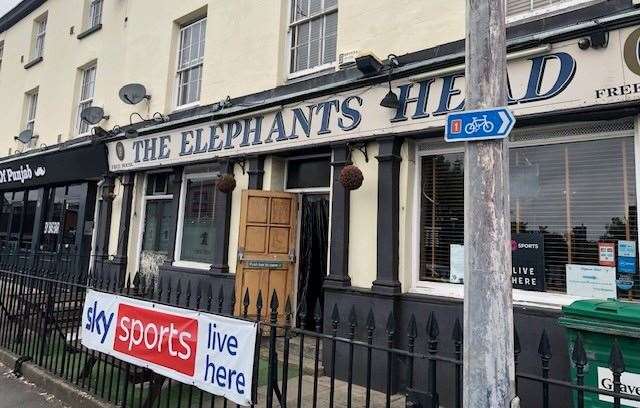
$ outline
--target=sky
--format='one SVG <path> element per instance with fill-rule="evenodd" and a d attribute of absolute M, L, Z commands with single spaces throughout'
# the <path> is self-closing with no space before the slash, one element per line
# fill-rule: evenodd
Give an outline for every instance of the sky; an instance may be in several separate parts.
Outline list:
<path fill-rule="evenodd" d="M 0 0 L 0 16 L 2 16 L 20 2 L 20 0 Z"/>

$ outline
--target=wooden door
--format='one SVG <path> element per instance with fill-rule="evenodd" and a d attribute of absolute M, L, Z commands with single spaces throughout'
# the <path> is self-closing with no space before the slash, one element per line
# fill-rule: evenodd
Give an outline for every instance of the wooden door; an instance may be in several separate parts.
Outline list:
<path fill-rule="evenodd" d="M 249 315 L 256 316 L 256 301 L 260 290 L 263 298 L 262 319 L 268 318 L 270 301 L 274 289 L 277 294 L 279 302 L 279 320 L 284 317 L 284 310 L 287 297 L 294 301 L 293 293 L 296 240 L 297 208 L 297 198 L 294 194 L 256 190 L 244 190 L 242 198 L 238 246 L 238 260 L 236 270 L 236 314 L 242 313 L 244 295 L 248 289 L 250 298 Z"/>

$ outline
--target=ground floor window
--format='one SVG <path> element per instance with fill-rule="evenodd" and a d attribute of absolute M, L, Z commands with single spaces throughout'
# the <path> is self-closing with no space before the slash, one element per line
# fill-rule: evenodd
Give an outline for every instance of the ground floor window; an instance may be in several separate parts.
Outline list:
<path fill-rule="evenodd" d="M 145 193 L 143 201 L 144 209 L 144 218 L 142 244 L 140 258 L 140 267 L 143 273 L 157 275 L 158 268 L 167 258 L 171 242 L 171 232 L 175 224 L 175 219 L 172 202 L 173 198 L 173 175 L 167 172 L 147 174 Z"/>
<path fill-rule="evenodd" d="M 510 164 L 513 282 L 514 288 L 535 291 L 555 292 L 587 297 L 615 297 L 633 299 L 638 298 L 637 233 L 637 215 L 634 147 L 633 136 L 585 140 L 578 138 L 570 142 L 555 140 L 543 145 L 514 144 L 510 150 Z M 419 280 L 463 284 L 464 268 L 464 155 L 462 151 L 444 151 L 437 154 L 426 154 L 419 158 L 420 175 Z"/>
<path fill-rule="evenodd" d="M 209 266 L 213 261 L 215 245 L 215 216 L 216 180 L 219 174 L 214 171 L 193 170 L 185 173 L 181 201 L 179 237 L 180 249 L 178 257 L 180 261 L 197 263 Z"/>

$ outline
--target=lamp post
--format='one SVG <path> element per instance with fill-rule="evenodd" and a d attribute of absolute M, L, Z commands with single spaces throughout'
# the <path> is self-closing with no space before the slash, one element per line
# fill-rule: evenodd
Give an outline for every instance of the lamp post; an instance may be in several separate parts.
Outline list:
<path fill-rule="evenodd" d="M 464 406 L 468 408 L 504 408 L 518 405 L 515 396 L 515 381 L 513 347 L 513 313 L 512 309 L 509 200 L 509 156 L 506 139 L 465 142 L 464 201 L 465 205 L 464 232 L 465 251 L 464 308 L 464 345 L 463 392 Z M 503 106 L 507 105 L 505 0 L 466 0 L 466 87 L 465 110 L 472 110 Z"/>

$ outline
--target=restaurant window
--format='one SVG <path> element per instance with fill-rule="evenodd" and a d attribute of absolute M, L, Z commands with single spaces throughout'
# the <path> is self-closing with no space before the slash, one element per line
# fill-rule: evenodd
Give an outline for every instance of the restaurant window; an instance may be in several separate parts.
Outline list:
<path fill-rule="evenodd" d="M 291 0 L 291 15 L 289 27 L 290 41 L 290 73 L 303 73 L 330 66 L 335 62 L 336 58 L 338 7 L 337 0 Z"/>
<path fill-rule="evenodd" d="M 180 107 L 198 102 L 200 98 L 206 31 L 206 18 L 184 26 L 180 30 L 177 71 L 177 97 L 176 106 Z"/>
<path fill-rule="evenodd" d="M 76 130 L 79 135 L 87 134 L 91 129 L 91 125 L 81 118 L 82 111 L 93 105 L 95 86 L 97 66 L 94 63 L 80 70 L 81 72 L 81 81 L 78 99 L 77 115 L 76 122 Z"/>
<path fill-rule="evenodd" d="M 8 249 L 8 232 L 11 213 L 12 192 L 7 192 L 0 195 L 1 202 L 0 215 L 0 249 L 4 251 Z"/>
<path fill-rule="evenodd" d="M 215 205 L 216 189 L 215 184 L 218 174 L 212 170 L 204 172 L 200 169 L 184 175 L 180 211 L 180 218 L 177 241 L 179 245 L 176 250 L 178 262 L 199 264 L 208 267 L 212 264 L 215 247 Z"/>
<path fill-rule="evenodd" d="M 9 223 L 8 248 L 11 251 L 17 251 L 19 248 L 24 211 L 24 201 L 25 191 L 18 191 L 12 193 L 11 212 Z"/>
<path fill-rule="evenodd" d="M 523 141 L 513 143 L 509 153 L 510 173 L 510 202 L 513 270 L 512 281 L 516 289 L 562 293 L 591 298 L 588 285 L 581 291 L 576 275 L 587 270 L 599 275 L 599 282 L 606 282 L 613 297 L 635 299 L 640 296 L 637 263 L 637 218 L 634 145 L 633 136 L 622 136 L 588 140 L 579 136 L 576 141 L 534 145 L 531 139 L 544 138 L 545 132 L 532 136 L 523 132 Z M 419 157 L 421 177 L 420 190 L 419 280 L 463 284 L 464 268 L 464 155 L 460 150 Z M 621 254 L 634 258 L 631 271 L 619 263 Z M 622 254 L 623 250 L 633 254 Z"/>
<path fill-rule="evenodd" d="M 34 60 L 43 57 L 45 38 L 48 18 L 46 13 L 44 15 L 38 18 L 34 22 L 34 30 L 33 45 L 31 57 L 31 60 Z"/>
<path fill-rule="evenodd" d="M 24 213 L 24 221 L 22 227 L 22 238 L 20 242 L 20 248 L 25 251 L 30 251 L 33 238 L 33 232 L 35 224 L 36 209 L 38 204 L 38 190 L 29 190 L 27 194 L 27 198 L 25 202 Z"/>
<path fill-rule="evenodd" d="M 140 268 L 143 273 L 157 275 L 159 266 L 166 260 L 170 247 L 170 235 L 175 222 L 175 217 L 172 210 L 173 190 L 173 173 L 151 173 L 147 174 L 145 194 L 143 201 L 144 209 L 144 221 L 142 243 L 140 258 Z"/>
<path fill-rule="evenodd" d="M 51 252 L 64 251 L 70 253 L 76 253 L 77 249 L 76 244 L 76 236 L 78 232 L 80 205 L 84 198 L 83 185 L 79 184 L 70 185 L 51 188 L 48 191 L 47 203 L 44 215 L 44 224 L 42 228 L 42 232 L 40 246 L 40 250 L 46 252 Z"/>

